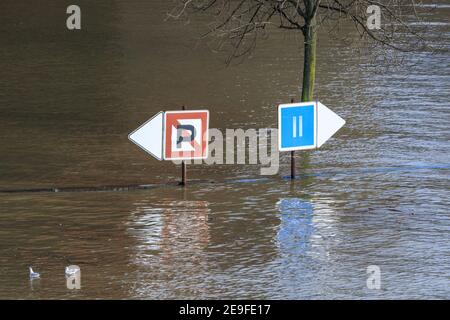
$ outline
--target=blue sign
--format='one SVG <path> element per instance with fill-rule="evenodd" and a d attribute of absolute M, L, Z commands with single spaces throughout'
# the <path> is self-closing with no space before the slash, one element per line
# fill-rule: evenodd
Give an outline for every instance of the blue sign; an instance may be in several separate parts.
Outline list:
<path fill-rule="evenodd" d="M 316 107 L 314 102 L 307 102 L 309 103 L 288 104 L 280 105 L 278 110 L 279 114 L 279 151 L 286 151 L 310 149 L 314 149 L 316 146 Z"/>

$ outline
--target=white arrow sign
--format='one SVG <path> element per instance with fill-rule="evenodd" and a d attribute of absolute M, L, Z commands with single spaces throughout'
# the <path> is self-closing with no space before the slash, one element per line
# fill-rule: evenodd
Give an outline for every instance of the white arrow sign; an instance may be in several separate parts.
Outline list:
<path fill-rule="evenodd" d="M 344 126 L 345 120 L 321 103 L 317 101 L 317 121 L 318 125 L 317 134 L 317 148 L 321 147 L 324 143 L 334 135 L 340 128 Z"/>
<path fill-rule="evenodd" d="M 154 116 L 134 131 L 128 135 L 129 140 L 130 140 L 152 156 L 159 160 L 163 160 L 163 124 L 164 112 L 160 112 Z"/>
<path fill-rule="evenodd" d="M 318 101 L 308 102 L 285 104 L 279 105 L 278 110 L 279 132 L 279 150 L 284 151 L 305 150 L 319 148 L 329 139 L 345 124 L 345 120 Z"/>

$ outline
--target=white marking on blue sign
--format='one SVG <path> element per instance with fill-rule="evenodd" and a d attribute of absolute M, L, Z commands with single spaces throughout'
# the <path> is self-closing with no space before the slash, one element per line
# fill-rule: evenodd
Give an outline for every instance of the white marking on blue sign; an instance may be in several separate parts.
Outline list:
<path fill-rule="evenodd" d="M 303 102 L 301 103 L 281 104 L 278 108 L 279 147 L 279 151 L 285 151 L 304 150 L 318 148 L 330 138 L 345 124 L 344 120 L 328 108 L 319 102 Z"/>
<path fill-rule="evenodd" d="M 284 104 L 280 105 L 278 110 L 279 114 L 278 116 L 279 120 L 279 151 L 286 151 L 310 149 L 315 148 L 316 144 L 316 120 L 315 103 L 313 102 L 306 103 Z"/>
<path fill-rule="evenodd" d="M 291 119 L 293 119 L 293 138 L 300 137 L 304 136 L 303 135 L 303 117 L 301 116 L 297 117 L 295 116 Z M 298 123 L 298 131 L 297 128 L 297 121 Z"/>

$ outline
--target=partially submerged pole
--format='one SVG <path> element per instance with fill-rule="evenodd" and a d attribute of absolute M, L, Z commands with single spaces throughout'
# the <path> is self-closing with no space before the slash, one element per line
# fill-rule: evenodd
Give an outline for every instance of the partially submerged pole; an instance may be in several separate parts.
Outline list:
<path fill-rule="evenodd" d="M 180 184 L 180 185 L 185 186 L 186 186 L 187 182 L 187 175 L 186 164 L 184 160 L 183 160 L 181 164 L 182 172 L 182 180 Z"/>
<path fill-rule="evenodd" d="M 295 151 L 291 151 L 291 179 L 295 179 L 295 173 L 296 175 L 295 168 Z"/>
<path fill-rule="evenodd" d="M 291 151 L 290 155 L 291 161 L 291 179 L 294 180 L 295 178 L 296 171 L 295 164 L 295 151 Z M 294 99 L 292 97 L 291 102 L 292 103 L 294 103 Z"/>
<path fill-rule="evenodd" d="M 181 166 L 182 172 L 181 171 L 182 178 L 181 176 L 181 181 L 180 185 L 185 186 L 186 186 L 187 182 L 187 169 L 186 164 L 184 160 L 182 160 Z M 184 110 L 186 109 L 185 106 L 182 106 L 182 110 Z"/>

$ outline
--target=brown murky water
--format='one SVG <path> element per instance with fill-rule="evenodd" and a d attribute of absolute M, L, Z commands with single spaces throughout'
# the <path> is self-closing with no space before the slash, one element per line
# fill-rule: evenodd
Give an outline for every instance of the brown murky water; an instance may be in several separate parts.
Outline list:
<path fill-rule="evenodd" d="M 70 33 L 65 26 L 67 1 L 22 1 L 2 0 L 0 4 L 0 190 L 9 189 L 142 183 L 159 185 L 149 190 L 117 192 L 0 193 L 0 298 L 284 298 L 450 298 L 450 105 L 450 6 L 442 3 L 438 10 L 428 14 L 433 30 L 432 40 L 443 45 L 443 50 L 433 55 L 426 52 L 406 57 L 407 66 L 394 70 L 366 68 L 372 63 L 370 57 L 324 34 L 320 34 L 317 85 L 318 98 L 348 121 L 345 127 L 320 150 L 298 153 L 299 180 L 292 182 L 284 177 L 289 173 L 288 154 L 281 154 L 281 166 L 278 175 L 261 177 L 258 165 L 197 165 L 188 167 L 192 183 L 184 191 L 175 185 L 181 170 L 170 162 L 157 162 L 128 141 L 126 135 L 159 110 L 179 109 L 180 105 L 209 108 L 212 128 L 276 128 L 276 104 L 298 97 L 302 43 L 290 33 L 275 31 L 246 63 L 225 68 L 221 54 L 213 54 L 204 43 L 194 39 L 205 23 L 200 17 L 187 25 L 163 21 L 170 4 L 165 1 L 77 1 L 82 9 L 82 31 Z M 72 263 L 81 266 L 81 290 L 67 290 L 63 267 Z M 381 270 L 381 290 L 368 290 L 366 267 L 377 264 Z M 27 272 L 30 265 L 41 273 L 41 279 L 30 281 Z"/>

